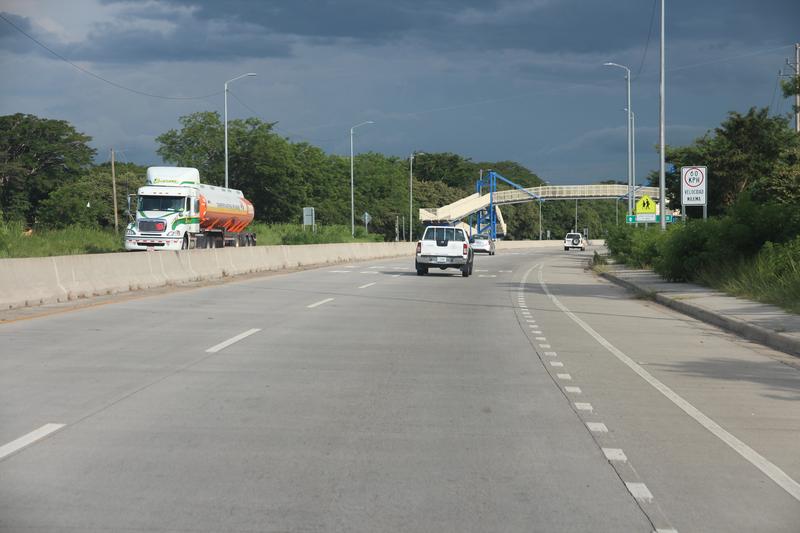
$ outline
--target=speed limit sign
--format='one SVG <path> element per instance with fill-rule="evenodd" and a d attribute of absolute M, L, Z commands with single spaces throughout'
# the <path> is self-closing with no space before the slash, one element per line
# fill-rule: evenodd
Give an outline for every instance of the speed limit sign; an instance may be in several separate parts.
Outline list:
<path fill-rule="evenodd" d="M 681 167 L 681 194 L 683 206 L 704 206 L 707 202 L 707 167 L 703 166 L 690 166 L 686 167 Z"/>

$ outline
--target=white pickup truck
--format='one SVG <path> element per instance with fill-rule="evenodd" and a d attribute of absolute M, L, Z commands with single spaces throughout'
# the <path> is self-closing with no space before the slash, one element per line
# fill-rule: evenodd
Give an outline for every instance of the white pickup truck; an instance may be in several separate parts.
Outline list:
<path fill-rule="evenodd" d="M 438 268 L 442 270 L 449 268 L 458 268 L 462 273 L 462 277 L 468 277 L 472 272 L 474 255 L 467 236 L 462 229 L 449 226 L 430 226 L 425 229 L 422 239 L 417 243 L 415 264 L 417 275 L 421 276 L 427 274 L 429 268 Z"/>

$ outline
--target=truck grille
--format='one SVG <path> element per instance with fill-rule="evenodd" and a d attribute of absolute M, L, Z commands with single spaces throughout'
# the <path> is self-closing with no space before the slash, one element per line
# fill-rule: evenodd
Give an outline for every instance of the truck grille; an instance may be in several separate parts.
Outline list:
<path fill-rule="evenodd" d="M 166 230 L 166 223 L 161 220 L 140 220 L 138 225 L 139 231 L 144 232 L 162 232 Z"/>

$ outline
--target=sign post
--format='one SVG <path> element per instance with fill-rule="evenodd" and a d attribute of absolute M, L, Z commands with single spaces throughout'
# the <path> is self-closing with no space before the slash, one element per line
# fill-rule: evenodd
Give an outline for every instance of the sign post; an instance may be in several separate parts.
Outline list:
<path fill-rule="evenodd" d="M 707 166 L 689 166 L 687 167 L 681 167 L 681 196 L 682 200 L 681 204 L 682 216 L 683 221 L 686 217 L 686 206 L 703 206 L 703 220 L 707 219 Z"/>

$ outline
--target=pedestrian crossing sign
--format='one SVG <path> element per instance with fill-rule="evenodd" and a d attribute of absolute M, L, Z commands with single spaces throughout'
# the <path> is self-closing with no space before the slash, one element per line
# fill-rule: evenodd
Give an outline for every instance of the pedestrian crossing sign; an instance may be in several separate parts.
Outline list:
<path fill-rule="evenodd" d="M 656 204 L 648 195 L 643 195 L 636 203 L 636 214 L 651 214 L 655 215 L 657 211 Z"/>

